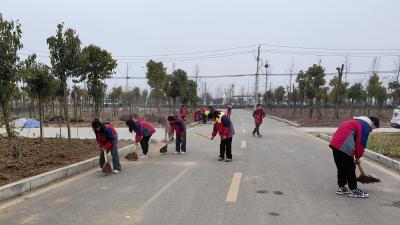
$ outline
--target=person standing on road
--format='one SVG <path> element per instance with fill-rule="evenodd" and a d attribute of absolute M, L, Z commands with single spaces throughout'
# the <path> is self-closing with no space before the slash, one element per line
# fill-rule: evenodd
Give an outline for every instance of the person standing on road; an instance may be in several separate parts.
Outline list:
<path fill-rule="evenodd" d="M 261 104 L 257 104 L 256 109 L 253 113 L 253 115 L 255 122 L 255 127 L 252 133 L 254 137 L 257 132 L 257 136 L 260 138 L 262 136 L 259 131 L 259 128 L 262 123 L 263 119 L 266 115 L 265 112 L 262 107 Z"/>
<path fill-rule="evenodd" d="M 368 193 L 364 192 L 357 188 L 357 181 L 355 167 L 361 163 L 361 158 L 366 147 L 369 134 L 372 130 L 379 127 L 379 118 L 375 117 L 367 117 L 364 116 L 360 117 L 354 117 L 354 119 L 345 121 L 340 125 L 334 134 L 329 145 L 332 150 L 334 159 L 337 169 L 338 188 L 335 194 L 341 195 L 348 194 L 349 197 L 360 198 L 364 198 L 368 197 Z M 348 183 L 348 189 L 346 186 Z"/>
<path fill-rule="evenodd" d="M 187 109 L 185 105 L 182 104 L 179 112 L 180 114 L 180 118 L 182 118 L 185 122 L 186 120 L 185 118 L 187 114 Z"/>
<path fill-rule="evenodd" d="M 174 154 L 182 154 L 182 155 L 186 153 L 186 126 L 185 121 L 181 118 L 177 116 L 169 116 L 168 119 L 172 128 L 172 132 L 175 131 L 176 135 L 176 152 L 175 150 Z"/>
<path fill-rule="evenodd" d="M 125 122 L 129 129 L 130 134 L 133 130 L 136 134 L 135 138 L 136 144 L 140 143 L 142 150 L 143 155 L 139 158 L 145 159 L 143 158 L 149 158 L 148 152 L 149 146 L 149 141 L 152 135 L 156 132 L 154 128 L 151 123 L 137 119 L 135 122 L 132 118 Z"/>
<path fill-rule="evenodd" d="M 211 136 L 211 140 L 213 140 L 216 135 L 219 134 L 221 138 L 220 147 L 220 153 L 218 159 L 218 161 L 223 161 L 225 158 L 225 162 L 229 162 L 232 161 L 232 143 L 233 135 L 235 134 L 233 125 L 229 117 L 222 112 L 218 111 L 214 111 L 213 113 L 214 123 L 214 127 Z"/>
<path fill-rule="evenodd" d="M 232 110 L 232 106 L 233 105 L 229 104 L 227 106 L 227 113 L 226 114 L 229 119 L 230 119 L 231 114 Z"/>
<path fill-rule="evenodd" d="M 118 136 L 116 131 L 110 123 L 103 123 L 98 119 L 94 119 L 92 122 L 92 127 L 96 136 L 96 138 L 97 142 L 101 149 L 100 154 L 99 160 L 99 164 L 100 168 L 103 168 L 105 161 L 103 150 L 107 153 L 110 151 L 112 156 L 113 166 L 113 174 L 117 174 L 121 172 L 121 165 L 119 160 L 118 149 Z"/>

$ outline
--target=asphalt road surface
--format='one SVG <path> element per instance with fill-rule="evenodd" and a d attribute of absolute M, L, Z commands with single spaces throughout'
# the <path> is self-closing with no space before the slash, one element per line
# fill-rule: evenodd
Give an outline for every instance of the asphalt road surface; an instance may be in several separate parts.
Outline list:
<path fill-rule="evenodd" d="M 196 132 L 211 133 L 211 124 L 198 126 L 189 130 L 187 141 L 188 154 L 184 155 L 172 154 L 175 145 L 170 145 L 168 154 L 162 155 L 154 152 L 151 159 L 134 162 L 123 161 L 123 170 L 121 174 L 105 177 L 94 169 L 82 174 L 20 197 L 11 201 L 0 204 L 0 224 L 39 224 L 43 225 L 80 224 L 90 225 L 97 224 L 176 224 L 189 225 L 224 224 L 228 225 L 259 224 L 363 224 L 385 224 L 389 225 L 400 224 L 400 175 L 366 160 L 362 162 L 366 172 L 376 175 L 383 181 L 379 184 L 359 185 L 359 188 L 371 194 L 368 199 L 357 199 L 336 195 L 336 172 L 332 155 L 327 143 L 277 121 L 266 119 L 261 127 L 262 138 L 252 137 L 253 122 L 250 111 L 234 110 L 232 119 L 235 126 L 236 134 L 233 140 L 233 162 L 217 162 L 219 147 L 219 137 L 212 141 L 196 134 Z"/>

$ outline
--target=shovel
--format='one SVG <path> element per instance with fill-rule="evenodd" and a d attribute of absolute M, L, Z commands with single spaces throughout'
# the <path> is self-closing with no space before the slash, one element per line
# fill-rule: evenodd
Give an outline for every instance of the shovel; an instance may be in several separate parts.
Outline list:
<path fill-rule="evenodd" d="M 366 175 L 360 164 L 357 164 L 358 167 L 360 171 L 360 175 L 357 177 L 357 181 L 364 184 L 375 183 L 381 182 L 380 179 L 377 178 L 371 175 Z"/>

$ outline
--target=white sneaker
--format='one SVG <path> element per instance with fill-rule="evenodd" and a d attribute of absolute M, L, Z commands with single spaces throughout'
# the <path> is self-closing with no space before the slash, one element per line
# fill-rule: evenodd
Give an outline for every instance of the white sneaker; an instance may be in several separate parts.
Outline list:
<path fill-rule="evenodd" d="M 139 158 L 142 159 L 149 158 L 148 155 L 143 155 Z"/>
<path fill-rule="evenodd" d="M 117 170 L 113 170 L 114 175 L 115 174 L 118 174 L 122 171 Z"/>
<path fill-rule="evenodd" d="M 180 152 L 175 151 L 174 154 L 179 154 Z"/>
<path fill-rule="evenodd" d="M 186 153 L 184 152 L 180 152 L 181 155 L 184 155 Z"/>

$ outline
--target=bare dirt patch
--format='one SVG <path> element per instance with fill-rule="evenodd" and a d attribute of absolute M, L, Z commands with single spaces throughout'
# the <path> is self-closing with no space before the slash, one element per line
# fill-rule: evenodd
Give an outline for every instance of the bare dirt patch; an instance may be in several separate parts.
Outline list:
<path fill-rule="evenodd" d="M 303 127 L 337 127 L 345 120 L 351 119 L 355 116 L 368 116 L 368 111 L 363 109 L 364 110 L 355 110 L 352 117 L 350 109 L 345 110 L 341 109 L 339 112 L 339 119 L 336 119 L 334 109 L 321 109 L 321 117 L 319 117 L 318 113 L 319 112 L 315 111 L 312 118 L 310 118 L 308 113 L 308 109 L 304 109 L 300 113 L 300 109 L 296 109 L 296 112 L 293 112 L 293 109 L 281 108 L 273 108 L 272 111 L 269 107 L 267 110 L 267 114 L 278 117 L 283 118 L 295 122 L 299 124 Z M 380 112 L 380 116 L 376 110 L 371 110 L 369 113 L 370 116 L 379 116 L 381 120 L 381 127 L 390 127 L 390 121 L 392 114 L 393 109 L 385 109 Z"/>
<path fill-rule="evenodd" d="M 96 140 L 84 139 L 71 139 L 71 140 L 55 138 L 49 138 L 44 141 L 37 139 L 19 137 L 11 140 L 0 136 L 0 186 L 49 171 L 75 163 L 97 156 L 99 153 L 99 149 Z M 124 140 L 119 140 L 119 148 L 126 146 L 133 143 L 132 141 Z"/>

